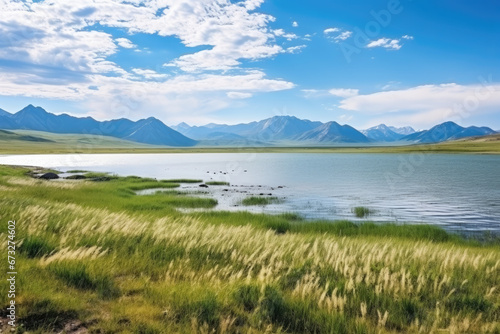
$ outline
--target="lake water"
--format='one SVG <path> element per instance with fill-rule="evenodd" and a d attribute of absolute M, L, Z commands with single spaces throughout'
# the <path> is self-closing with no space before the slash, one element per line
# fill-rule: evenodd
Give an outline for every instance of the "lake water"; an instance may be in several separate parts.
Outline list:
<path fill-rule="evenodd" d="M 342 219 L 357 220 L 351 209 L 356 206 L 365 206 L 375 211 L 367 220 L 381 221 L 436 224 L 452 230 L 472 231 L 483 230 L 500 231 L 500 155 L 396 154 L 338 154 L 286 153 L 213 153 L 187 154 L 104 154 L 0 156 L 0 164 L 32 165 L 54 168 L 64 171 L 75 169 L 110 172 L 120 175 L 135 175 L 162 179 L 181 178 L 202 179 L 206 181 L 227 181 L 232 185 L 228 187 L 209 187 L 205 196 L 217 197 L 219 204 L 216 209 L 231 210 L 247 210 L 270 213 L 295 212 L 309 219 Z M 248 195 L 272 194 L 282 200 L 279 204 L 256 207 L 242 207 L 239 202 Z M 187 190 L 199 190 L 198 184 L 182 185 Z"/>

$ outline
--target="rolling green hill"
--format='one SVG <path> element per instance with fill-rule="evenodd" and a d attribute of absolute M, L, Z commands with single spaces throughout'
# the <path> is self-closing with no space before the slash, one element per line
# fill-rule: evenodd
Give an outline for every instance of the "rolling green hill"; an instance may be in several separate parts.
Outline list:
<path fill-rule="evenodd" d="M 33 136 L 26 134 L 18 134 L 11 131 L 1 130 L 0 131 L 0 141 L 18 141 L 39 142 L 53 142 L 50 140 L 45 138 L 34 136 Z"/>
<path fill-rule="evenodd" d="M 94 135 L 74 134 L 57 134 L 45 132 L 28 130 L 14 130 L 8 131 L 4 130 L 0 130 L 0 152 L 4 154 L 69 153 L 95 153 L 101 151 L 126 150 L 133 151 L 137 149 L 157 148 L 162 146 L 157 146 L 137 143 L 112 137 Z"/>

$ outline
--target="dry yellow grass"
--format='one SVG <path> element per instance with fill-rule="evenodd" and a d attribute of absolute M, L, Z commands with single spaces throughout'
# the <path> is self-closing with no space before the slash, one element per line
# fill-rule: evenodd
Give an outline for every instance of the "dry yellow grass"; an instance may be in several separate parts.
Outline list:
<path fill-rule="evenodd" d="M 223 290 L 225 286 L 244 281 L 248 283 L 255 282 L 262 286 L 276 284 L 294 269 L 309 261 L 316 269 L 304 275 L 296 284 L 290 295 L 301 300 L 310 300 L 329 313 L 343 313 L 348 299 L 356 296 L 359 285 L 374 290 L 377 295 L 384 294 L 399 300 L 407 296 L 431 293 L 449 297 L 455 293 L 450 278 L 457 273 L 471 271 L 493 282 L 498 280 L 500 265 L 498 251 L 449 246 L 425 242 L 408 243 L 395 240 L 356 239 L 325 236 L 307 236 L 295 234 L 278 235 L 271 231 L 263 231 L 250 226 L 214 226 L 190 217 L 172 219 L 167 217 L 150 221 L 101 209 L 91 209 L 72 204 L 57 204 L 45 202 L 40 205 L 31 205 L 18 210 L 19 222 L 29 222 L 29 234 L 43 233 L 51 217 L 68 214 L 73 218 L 64 225 L 60 239 L 61 250 L 39 260 L 40 266 L 45 266 L 55 261 L 72 260 L 94 260 L 105 254 L 107 250 L 99 247 L 85 247 L 71 248 L 81 236 L 92 237 L 149 235 L 162 247 L 179 247 L 188 252 L 202 246 L 215 253 L 230 254 L 230 262 L 204 270 L 196 270 L 191 267 L 189 257 L 170 262 L 161 275 L 166 288 L 177 282 L 190 282 L 196 285 L 209 285 L 213 288 Z M 412 331 L 429 332 L 440 330 L 459 332 L 470 330 L 485 332 L 493 330 L 498 323 L 482 321 L 480 317 L 472 319 L 468 313 L 455 315 L 450 319 L 450 312 L 438 301 L 435 307 L 435 320 L 431 323 L 422 323 L 418 317 L 410 327 Z M 317 271 L 332 270 L 342 276 L 347 283 L 342 293 L 336 287 L 331 293 L 329 283 L 323 284 Z M 493 303 L 499 303 L 498 286 L 488 286 L 483 297 Z M 387 310 L 379 309 L 377 325 L 384 329 L 389 315 Z M 361 300 L 358 306 L 360 320 L 367 316 L 367 301 Z M 221 321 L 221 328 L 231 327 L 231 317 Z M 16 184 L 37 184 L 32 182 L 17 182 Z M 419 269 L 411 272 L 408 267 Z M 471 284 L 464 280 L 463 285 Z M 233 264 L 238 263 L 238 270 Z M 378 265 L 382 268 L 374 270 Z"/>

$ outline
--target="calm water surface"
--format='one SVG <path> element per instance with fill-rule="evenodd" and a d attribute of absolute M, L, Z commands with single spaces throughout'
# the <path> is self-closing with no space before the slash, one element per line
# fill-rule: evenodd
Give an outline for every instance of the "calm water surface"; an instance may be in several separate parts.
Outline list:
<path fill-rule="evenodd" d="M 54 168 L 64 171 L 75 169 L 110 172 L 122 175 L 136 175 L 161 179 L 178 178 L 191 178 L 231 182 L 231 187 L 209 187 L 207 196 L 217 197 L 219 204 L 217 209 L 232 210 L 247 210 L 270 213 L 295 212 L 307 218 L 338 219 L 356 220 L 351 211 L 354 206 L 365 206 L 376 211 L 368 219 L 375 221 L 408 222 L 415 223 L 422 222 L 440 225 L 447 228 L 467 231 L 480 230 L 500 231 L 500 156 L 491 155 L 395 154 L 335 154 L 279 153 L 275 154 L 231 153 L 206 153 L 202 154 L 127 154 L 31 155 L 0 156 L 0 164 L 32 165 Z M 263 193 L 282 198 L 282 203 L 259 207 L 242 207 L 239 203 L 243 197 Z M 198 185 L 183 185 L 189 190 L 199 190 Z"/>

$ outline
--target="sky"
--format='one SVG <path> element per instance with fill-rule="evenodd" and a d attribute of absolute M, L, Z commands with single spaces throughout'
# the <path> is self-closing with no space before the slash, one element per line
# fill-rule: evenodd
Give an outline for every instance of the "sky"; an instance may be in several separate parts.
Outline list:
<path fill-rule="evenodd" d="M 214 123 L 237 124 L 283 115 L 291 115 L 304 119 L 339 122 L 363 129 L 382 123 L 424 129 L 449 120 L 464 126 L 477 125 L 500 129 L 500 2 L 491 0 L 324 0 L 239 0 L 81 0 L 77 1 L 55 0 L 10 1 L 0 0 L 0 108 L 14 113 L 30 103 L 57 114 L 66 113 L 80 117 L 91 116 L 99 120 L 126 118 L 136 120 L 153 116 L 170 125 L 186 122 L 191 125 Z"/>

